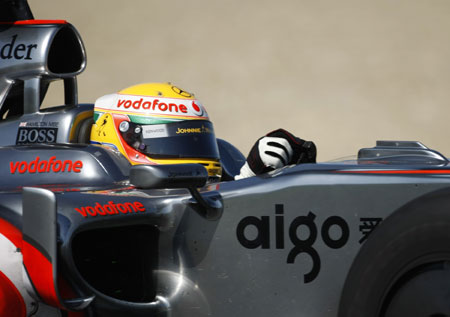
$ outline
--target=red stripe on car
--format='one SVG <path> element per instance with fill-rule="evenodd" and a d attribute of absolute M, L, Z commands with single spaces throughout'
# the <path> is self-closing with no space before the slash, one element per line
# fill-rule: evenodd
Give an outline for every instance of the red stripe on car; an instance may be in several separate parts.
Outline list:
<path fill-rule="evenodd" d="M 2 234 L 9 240 L 18 248 L 22 248 L 22 233 L 14 226 L 5 220 L 1 218 L 0 219 L 0 234 Z"/>
<path fill-rule="evenodd" d="M 53 24 L 65 24 L 69 23 L 65 20 L 36 20 L 32 19 L 30 20 L 22 20 L 7 22 L 0 22 L 0 24 L 4 24 L 23 25 L 34 25 Z"/>
<path fill-rule="evenodd" d="M 0 316 L 26 317 L 26 308 L 25 303 L 19 291 L 12 282 L 4 273 L 0 271 Z"/>
<path fill-rule="evenodd" d="M 450 170 L 438 169 L 435 169 L 431 170 L 343 170 L 337 171 L 335 172 L 341 173 L 345 173 L 366 174 L 450 174 Z"/>
<path fill-rule="evenodd" d="M 32 245 L 26 241 L 23 241 L 23 260 L 30 278 L 36 290 L 45 303 L 55 307 L 61 307 L 56 291 L 55 287 L 53 270 L 52 263 L 38 250 Z"/>

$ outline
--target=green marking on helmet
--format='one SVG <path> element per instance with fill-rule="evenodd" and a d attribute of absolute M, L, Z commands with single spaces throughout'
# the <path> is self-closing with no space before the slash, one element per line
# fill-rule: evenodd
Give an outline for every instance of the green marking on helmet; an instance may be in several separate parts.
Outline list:
<path fill-rule="evenodd" d="M 127 115 L 131 122 L 139 124 L 149 125 L 150 124 L 164 124 L 182 121 L 184 121 L 180 119 L 160 118 L 155 118 L 137 115 L 131 115 L 129 114 Z M 94 116 L 93 114 L 94 122 L 96 122 L 104 113 L 105 112 L 98 111 L 94 111 Z"/>
<path fill-rule="evenodd" d="M 96 122 L 101 115 L 102 113 L 103 112 L 99 112 L 95 111 L 93 117 L 94 122 Z"/>
<path fill-rule="evenodd" d="M 163 118 L 165 119 L 160 118 L 156 118 L 141 116 L 132 115 L 128 115 L 130 119 L 131 122 L 139 124 L 164 124 L 181 121 L 183 120 L 177 119 L 169 119 Z"/>

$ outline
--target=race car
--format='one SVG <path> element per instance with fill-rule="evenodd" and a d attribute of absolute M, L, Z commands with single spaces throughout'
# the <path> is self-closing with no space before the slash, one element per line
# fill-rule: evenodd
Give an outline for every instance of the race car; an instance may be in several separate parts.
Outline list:
<path fill-rule="evenodd" d="M 0 144 L 0 167 L 3 171 L 0 190 L 0 316 L 363 316 L 450 316 L 450 274 L 450 166 L 446 157 L 416 141 L 378 141 L 375 146 L 362 149 L 351 160 L 293 165 L 261 175 L 240 180 L 209 183 L 206 168 L 197 164 L 158 165 L 131 165 L 120 153 L 103 147 L 88 144 L 93 104 L 77 104 L 76 77 L 85 68 L 85 49 L 76 28 L 64 20 L 34 20 L 26 2 L 3 0 L 0 4 L 1 27 L 0 38 Z M 218 139 L 222 167 L 227 175 L 235 176 L 246 159 L 228 142 Z M 65 105 L 46 109 L 40 107 L 49 83 L 55 80 L 63 80 L 65 85 Z"/>

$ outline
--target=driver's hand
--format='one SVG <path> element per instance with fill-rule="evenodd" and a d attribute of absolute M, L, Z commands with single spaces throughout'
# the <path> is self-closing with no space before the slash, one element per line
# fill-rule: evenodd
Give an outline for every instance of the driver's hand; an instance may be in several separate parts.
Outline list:
<path fill-rule="evenodd" d="M 240 179 L 257 175 L 277 169 L 287 165 L 303 163 L 316 163 L 316 148 L 313 142 L 303 140 L 282 129 L 279 129 L 271 132 L 266 136 L 259 139 L 252 148 L 243 167 L 241 169 L 239 175 L 235 176 L 235 179 Z"/>

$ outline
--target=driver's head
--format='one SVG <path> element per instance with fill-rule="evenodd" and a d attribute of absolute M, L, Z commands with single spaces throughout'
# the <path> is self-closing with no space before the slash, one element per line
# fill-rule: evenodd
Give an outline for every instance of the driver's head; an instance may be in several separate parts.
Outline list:
<path fill-rule="evenodd" d="M 204 107 L 193 95 L 169 83 L 148 83 L 130 87 L 113 94 L 106 95 L 96 100 L 94 110 L 94 123 L 91 133 L 91 143 L 109 146 L 119 151 L 133 164 L 164 164 L 197 163 L 204 165 L 211 179 L 219 179 L 222 171 L 219 159 L 219 153 L 212 124 Z"/>

